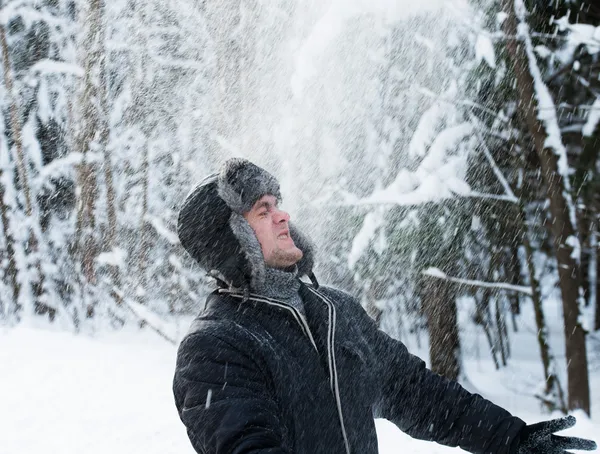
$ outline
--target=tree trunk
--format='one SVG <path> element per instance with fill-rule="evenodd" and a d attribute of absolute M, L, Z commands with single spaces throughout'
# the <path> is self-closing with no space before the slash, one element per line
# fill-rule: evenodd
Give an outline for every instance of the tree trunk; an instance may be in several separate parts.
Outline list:
<path fill-rule="evenodd" d="M 500 370 L 500 364 L 498 360 L 497 347 L 497 343 L 494 341 L 490 327 L 492 326 L 489 313 L 489 304 L 491 297 L 491 290 L 483 287 L 481 300 L 476 297 L 476 304 L 475 323 L 481 326 L 484 331 L 496 370 Z"/>
<path fill-rule="evenodd" d="M 458 380 L 460 372 L 460 345 L 457 318 L 456 296 L 453 284 L 447 280 L 427 279 L 422 288 L 421 299 L 428 323 L 429 337 L 431 370 L 452 380 Z"/>
<path fill-rule="evenodd" d="M 594 252 L 596 256 L 596 314 L 594 318 L 594 331 L 600 331 L 600 200 L 597 200 L 596 201 L 596 207 L 595 211 L 596 217 L 596 247 Z M 600 197 L 596 196 L 597 199 Z"/>
<path fill-rule="evenodd" d="M 595 260 L 596 266 L 595 280 L 592 280 L 592 273 L 588 270 L 588 280 L 583 282 L 586 305 L 592 304 L 595 308 L 594 330 L 600 330 L 600 224 L 600 175 L 597 168 L 600 157 L 600 123 L 590 136 L 582 136 L 582 152 L 579 158 L 579 164 L 575 176 L 575 181 L 581 189 L 582 204 L 584 208 L 580 211 L 587 222 L 585 231 L 588 235 L 586 246 L 586 253 L 587 263 L 582 260 L 582 266 L 585 271 Z M 591 300 L 591 295 L 595 293 L 595 301 Z"/>
<path fill-rule="evenodd" d="M 501 306 L 501 300 L 500 295 L 495 295 L 495 319 L 500 353 L 503 366 L 506 367 L 507 365 L 507 360 L 509 356 L 509 340 L 506 334 L 505 314 L 503 312 Z"/>
<path fill-rule="evenodd" d="M 537 63 L 528 56 L 533 53 L 532 46 L 526 25 L 517 15 L 522 13 L 524 6 L 521 0 L 503 0 L 503 10 L 508 15 L 503 25 L 506 35 L 517 36 L 519 27 L 527 33 L 522 40 L 508 40 L 506 45 L 516 74 L 516 87 L 519 95 L 518 108 L 521 117 L 525 119 L 541 164 L 550 202 L 551 228 L 558 268 L 563 307 L 568 381 L 568 410 L 583 409 L 588 415 L 590 411 L 590 396 L 585 334 L 579 321 L 580 311 L 580 267 L 574 249 L 577 234 L 574 222 L 574 205 L 568 190 L 569 182 L 564 180 L 559 168 L 558 150 L 546 141 L 548 134 L 545 123 L 538 119 L 538 109 L 535 82 L 531 70 L 537 68 Z M 564 168 L 566 163 L 562 162 Z"/>
<path fill-rule="evenodd" d="M 518 245 L 515 244 L 510 246 L 508 251 L 509 257 L 507 257 L 507 262 L 508 281 L 515 286 L 521 285 L 521 274 L 518 253 Z M 521 312 L 520 303 L 520 294 L 517 292 L 508 292 L 507 296 L 510 303 L 511 317 L 514 332 L 518 332 L 518 327 L 516 319 Z M 518 238 L 520 236 L 518 230 L 514 228 L 514 238 Z"/>
<path fill-rule="evenodd" d="M 509 342 L 506 328 L 505 315 L 503 312 L 501 305 L 501 292 L 497 291 L 489 295 L 493 297 L 494 303 L 494 308 L 497 349 L 500 353 L 502 364 L 505 368 L 507 365 L 507 359 L 509 356 Z M 501 275 L 502 268 L 506 268 L 506 264 L 502 263 L 505 256 L 500 248 L 496 245 L 492 245 L 491 252 L 490 266 L 488 274 L 488 281 L 493 282 L 495 275 Z M 504 225 L 499 226 L 502 228 L 500 237 L 504 237 Z"/>
<path fill-rule="evenodd" d="M 0 218 L 3 227 L 6 246 L 6 258 L 4 254 L 0 255 L 0 261 L 7 261 L 6 271 L 12 292 L 13 311 L 10 311 L 18 317 L 20 310 L 18 301 L 20 293 L 20 284 L 18 280 L 18 270 L 15 258 L 15 242 L 10 229 L 10 221 L 9 212 L 10 208 L 5 201 L 5 191 L 2 183 L 3 177 L 3 170 L 0 165 Z M 2 308 L 2 301 L 0 301 L 0 314 L 5 313 L 9 316 L 9 308 Z"/>
<path fill-rule="evenodd" d="M 108 147 L 110 135 L 110 126 L 108 121 L 109 111 L 107 89 L 107 76 L 104 62 L 106 58 L 105 37 L 105 30 L 102 21 L 103 15 L 102 4 L 95 13 L 99 16 L 98 25 L 99 29 L 96 44 L 100 58 L 96 62 L 100 78 L 97 88 L 97 93 L 99 106 L 98 119 L 100 134 L 98 141 L 98 148 L 103 150 L 103 170 L 106 195 L 107 218 L 108 224 L 102 243 L 102 250 L 109 252 L 113 252 L 117 244 L 117 222 L 116 197 L 113 178 L 113 166 L 110 151 Z M 120 270 L 118 264 L 109 264 L 108 268 L 110 285 L 112 286 L 110 293 L 118 306 L 122 305 L 122 296 L 119 290 L 121 286 L 120 277 Z"/>
<path fill-rule="evenodd" d="M 147 216 L 149 209 L 148 203 L 149 179 L 149 145 L 146 141 L 142 157 L 142 210 L 140 218 L 141 241 L 139 247 L 139 251 L 137 260 L 138 264 L 139 284 L 143 291 L 147 291 L 147 275 L 148 255 L 150 247 L 148 240 L 149 232 L 149 228 Z"/>
<path fill-rule="evenodd" d="M 102 109 L 104 104 L 102 87 L 103 73 L 104 45 L 103 4 L 102 0 L 91 0 L 79 14 L 85 31 L 82 46 L 84 76 L 77 100 L 77 111 L 74 146 L 84 156 L 78 168 L 78 179 L 79 195 L 77 206 L 76 236 L 74 242 L 75 254 L 79 261 L 83 275 L 82 292 L 89 285 L 95 285 L 97 281 L 95 260 L 100 250 L 96 221 L 95 205 L 98 194 L 96 162 L 100 156 L 90 156 L 91 151 L 105 146 L 108 136 L 106 114 Z M 85 301 L 87 318 L 94 316 L 94 302 Z"/>
<path fill-rule="evenodd" d="M 548 343 L 548 331 L 542 304 L 542 300 L 539 281 L 536 276 L 533 255 L 533 251 L 527 230 L 524 229 L 523 238 L 526 254 L 527 265 L 532 293 L 532 299 L 534 310 L 537 332 L 537 338 L 541 356 L 546 386 L 545 391 L 546 398 L 542 399 L 549 411 L 553 411 L 557 409 L 565 413 L 567 412 L 566 405 L 564 401 L 563 392 L 554 368 L 555 361 Z M 521 205 L 521 218 L 526 226 L 523 208 Z"/>
<path fill-rule="evenodd" d="M 592 249 L 590 244 L 591 238 L 591 220 L 590 218 L 591 214 L 589 209 L 584 202 L 584 206 L 578 210 L 578 217 L 580 236 L 582 245 L 581 252 L 581 284 L 584 304 L 587 308 L 590 302 L 591 288 L 591 279 L 590 270 Z"/>
<path fill-rule="evenodd" d="M 17 166 L 16 164 L 17 174 L 17 178 L 25 199 L 26 214 L 29 218 L 32 213 L 31 192 L 28 183 L 26 166 L 22 143 L 22 131 L 17 97 L 14 91 L 13 73 L 11 68 L 9 52 L 4 25 L 0 25 L 0 45 L 2 49 L 3 59 L 4 79 L 10 103 L 10 113 L 11 135 L 16 150 Z"/>
<path fill-rule="evenodd" d="M 519 200 L 516 215 L 517 223 L 521 226 L 519 230 L 522 243 L 524 247 L 527 270 L 532 294 L 531 294 L 537 331 L 537 339 L 542 363 L 545 382 L 544 396 L 538 396 L 550 412 L 558 409 L 564 413 L 568 412 L 564 398 L 564 392 L 556 374 L 554 357 L 548 342 L 548 332 L 543 309 L 540 284 L 536 276 L 534 261 L 534 251 L 531 242 L 525 207 L 529 200 L 527 191 L 520 185 L 513 191 Z M 525 169 L 527 165 L 526 148 L 520 143 L 522 151 L 519 157 L 519 162 L 515 164 L 515 168 Z"/>

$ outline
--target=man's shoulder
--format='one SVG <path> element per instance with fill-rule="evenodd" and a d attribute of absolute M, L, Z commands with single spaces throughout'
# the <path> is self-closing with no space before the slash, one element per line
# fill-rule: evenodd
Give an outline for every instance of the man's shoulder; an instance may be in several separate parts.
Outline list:
<path fill-rule="evenodd" d="M 191 324 L 186 334 L 181 341 L 178 350 L 179 356 L 185 352 L 210 349 L 212 345 L 227 345 L 233 350 L 243 352 L 249 349 L 253 348 L 255 337 L 247 328 L 233 320 L 227 319 L 218 319 L 199 316 Z"/>
<path fill-rule="evenodd" d="M 181 343 L 182 345 L 193 338 L 194 343 L 211 340 L 217 338 L 225 341 L 238 342 L 242 339 L 247 337 L 247 330 L 235 317 L 237 304 L 235 300 L 228 296 L 215 291 L 208 295 L 204 309 L 202 310 L 192 322 L 188 330 Z"/>

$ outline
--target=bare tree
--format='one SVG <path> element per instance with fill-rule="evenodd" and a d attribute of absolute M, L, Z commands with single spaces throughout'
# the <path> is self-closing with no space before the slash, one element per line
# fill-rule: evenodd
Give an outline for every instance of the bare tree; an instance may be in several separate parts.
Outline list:
<path fill-rule="evenodd" d="M 457 318 L 456 295 L 455 287 L 450 281 L 429 279 L 425 278 L 421 290 L 421 299 L 428 326 L 431 370 L 452 380 L 458 380 L 460 372 L 460 344 Z"/>

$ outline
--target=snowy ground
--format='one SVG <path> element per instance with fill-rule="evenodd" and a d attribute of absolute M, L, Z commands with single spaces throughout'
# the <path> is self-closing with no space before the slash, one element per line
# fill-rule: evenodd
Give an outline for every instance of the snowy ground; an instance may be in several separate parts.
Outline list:
<path fill-rule="evenodd" d="M 0 454 L 44 453 L 49 454 L 138 454 L 194 454 L 176 413 L 171 392 L 171 384 L 176 348 L 150 331 L 99 334 L 93 337 L 62 332 L 46 327 L 18 327 L 0 332 Z M 467 352 L 473 358 L 466 363 L 469 385 L 530 422 L 549 417 L 539 413 L 536 402 L 519 391 L 525 381 L 532 379 L 538 365 L 536 357 L 532 366 L 527 355 L 520 355 L 516 345 L 513 365 L 501 372 L 491 371 L 486 352 L 481 352 L 479 361 L 476 353 Z M 445 453 L 451 449 L 410 439 L 386 421 L 377 421 L 382 453 Z M 600 418 L 592 421 L 580 417 L 579 424 L 570 433 L 600 441 Z M 596 390 L 594 407 L 598 416 L 600 409 L 597 404 L 600 384 L 596 373 L 591 390 Z"/>

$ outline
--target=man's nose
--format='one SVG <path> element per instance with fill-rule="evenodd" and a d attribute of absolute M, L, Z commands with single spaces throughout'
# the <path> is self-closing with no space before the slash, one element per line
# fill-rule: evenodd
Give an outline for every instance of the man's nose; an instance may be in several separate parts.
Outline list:
<path fill-rule="evenodd" d="M 288 213 L 282 210 L 277 210 L 273 217 L 274 222 L 276 223 L 289 222 L 290 217 Z"/>

